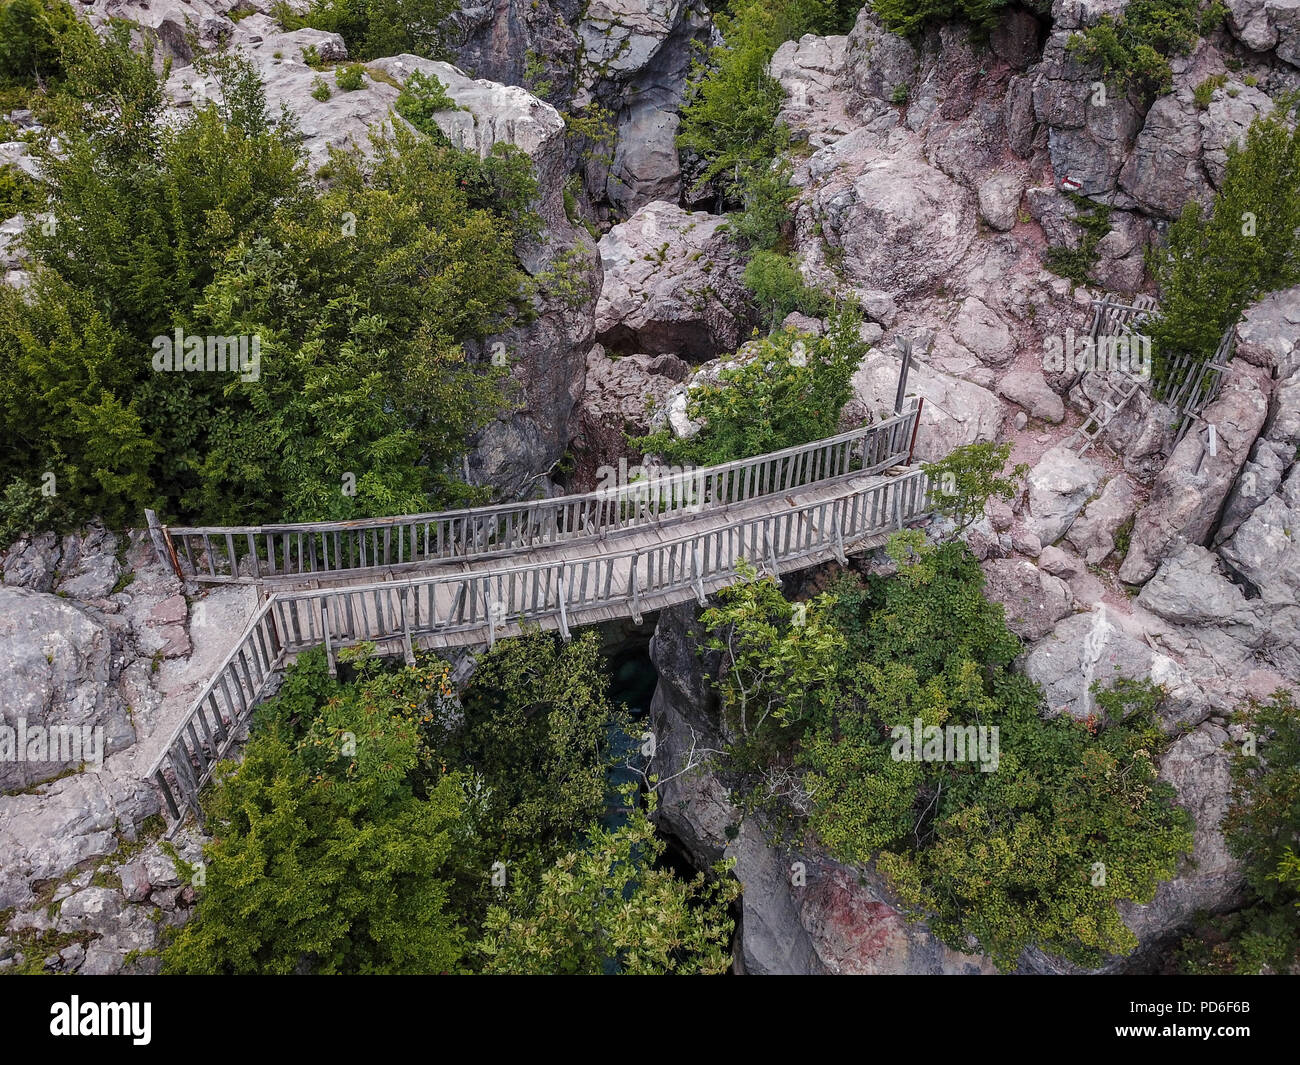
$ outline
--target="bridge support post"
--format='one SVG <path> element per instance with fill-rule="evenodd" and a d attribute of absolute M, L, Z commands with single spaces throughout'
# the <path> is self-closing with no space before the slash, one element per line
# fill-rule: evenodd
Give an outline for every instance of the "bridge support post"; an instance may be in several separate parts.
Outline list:
<path fill-rule="evenodd" d="M 328 615 L 328 604 L 327 599 L 321 598 L 321 618 L 323 638 L 327 656 L 328 670 L 330 677 L 337 677 L 337 668 L 335 656 L 332 645 L 330 626 Z"/>
<path fill-rule="evenodd" d="M 405 664 L 410 667 L 415 665 L 409 613 L 407 608 L 408 588 L 402 587 L 399 591 L 399 600 L 403 630 L 403 648 Z"/>
<path fill-rule="evenodd" d="M 843 505 L 842 501 L 834 506 L 832 513 L 833 534 L 835 543 L 836 559 L 841 566 L 846 566 L 848 562 L 844 546 L 843 523 L 840 512 Z"/>
<path fill-rule="evenodd" d="M 166 526 L 160 523 L 156 511 L 146 508 L 145 513 L 150 537 L 157 557 L 160 563 L 169 564 L 177 577 L 183 583 L 185 578 L 180 566 L 177 555 Z"/>
<path fill-rule="evenodd" d="M 701 607 L 707 603 L 703 585 L 700 561 L 698 539 L 692 542 L 693 583 L 698 603 Z"/>
<path fill-rule="evenodd" d="M 637 567 L 639 552 L 633 554 L 631 561 L 630 580 L 630 592 L 632 601 L 633 619 L 634 623 L 638 625 L 642 624 L 642 616 L 640 608 L 640 594 Z"/>
<path fill-rule="evenodd" d="M 565 567 L 562 563 L 557 569 L 556 579 L 559 608 L 560 629 L 563 640 L 568 641 L 571 637 L 567 616 L 565 578 Z"/>

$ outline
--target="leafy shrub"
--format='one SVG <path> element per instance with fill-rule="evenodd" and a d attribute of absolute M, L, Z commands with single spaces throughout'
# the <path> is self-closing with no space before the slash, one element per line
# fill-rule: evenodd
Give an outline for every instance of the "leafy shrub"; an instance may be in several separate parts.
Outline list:
<path fill-rule="evenodd" d="M 716 21 L 724 41 L 695 62 L 682 112 L 678 145 L 698 159 L 696 185 L 718 180 L 724 200 L 735 202 L 749 170 L 768 167 L 788 143 L 789 131 L 775 120 L 785 97 L 779 83 L 768 74 L 769 61 L 779 44 L 808 32 L 829 33 L 845 31 L 857 14 L 856 4 L 823 0 L 778 0 L 774 3 L 751 0 L 733 7 L 731 14 L 716 14 Z"/>
<path fill-rule="evenodd" d="M 363 86 L 365 79 L 365 71 L 363 66 L 359 64 L 346 64 L 337 68 L 335 74 L 335 80 L 340 89 L 346 92 L 359 90 Z"/>
<path fill-rule="evenodd" d="M 30 85 L 58 80 L 62 74 L 63 62 L 60 52 L 62 36 L 81 26 L 70 5 L 63 0 L 0 0 L 0 85 Z"/>
<path fill-rule="evenodd" d="M 405 80 L 395 104 L 397 113 L 419 131 L 430 137 L 439 138 L 443 135 L 432 116 L 438 112 L 458 109 L 457 105 L 448 93 L 445 85 L 434 75 L 427 76 L 419 71 L 415 71 Z"/>
<path fill-rule="evenodd" d="M 438 59 L 443 47 L 444 25 L 458 7 L 454 0 L 314 0 L 306 15 L 293 18 L 294 28 L 305 26 L 340 34 L 346 43 L 349 56 L 364 61 L 405 53 Z"/>
<path fill-rule="evenodd" d="M 521 891 L 509 906 L 494 905 L 489 911 L 479 949 L 487 956 L 483 972 L 502 974 L 661 975 L 722 974 L 731 964 L 730 940 L 735 924 L 727 908 L 740 895 L 740 883 L 727 876 L 727 866 L 717 866 L 709 880 L 701 873 L 688 882 L 656 864 L 666 850 L 645 809 L 634 808 L 625 823 L 613 829 L 592 825 L 583 848 L 568 851 L 543 873 L 540 889 Z M 654 793 L 647 808 L 654 812 Z"/>
<path fill-rule="evenodd" d="M 1207 109 L 1212 100 L 1213 94 L 1217 89 L 1223 87 L 1227 82 L 1227 74 L 1220 74 L 1208 77 L 1196 86 L 1193 91 L 1194 102 L 1197 108 L 1201 110 Z"/>
<path fill-rule="evenodd" d="M 456 773 L 427 772 L 432 756 L 417 708 L 430 716 L 448 687 L 446 663 L 430 663 L 394 676 L 363 662 L 360 682 L 347 686 L 329 678 L 321 649 L 305 654 L 286 679 L 283 691 L 260 709 L 241 764 L 227 772 L 206 803 L 214 838 L 205 848 L 206 877 L 194 914 L 164 951 L 164 972 L 185 974 L 392 973 L 438 972 L 460 968 L 467 935 L 450 908 L 451 883 L 467 810 L 463 782 Z M 417 789 L 417 776 L 423 769 L 428 780 Z"/>
<path fill-rule="evenodd" d="M 1111 206 L 1096 203 L 1076 193 L 1066 193 L 1078 209 L 1072 221 L 1083 231 L 1079 243 L 1075 248 L 1060 246 L 1048 247 L 1044 257 L 1044 265 L 1051 271 L 1080 285 L 1089 283 L 1090 275 L 1097 262 L 1097 247 L 1110 231 Z"/>
<path fill-rule="evenodd" d="M 1071 36 L 1067 48 L 1080 62 L 1099 65 L 1103 79 L 1109 84 L 1120 89 L 1134 87 L 1145 92 L 1164 93 L 1172 89 L 1172 72 L 1168 57 L 1190 53 L 1199 37 L 1214 28 L 1227 15 L 1227 8 L 1217 0 L 1132 0 L 1118 19 L 1111 15 L 1103 15 L 1097 23 Z"/>
<path fill-rule="evenodd" d="M 866 350 L 859 333 L 861 318 L 855 311 L 847 308 L 836 314 L 829 336 L 815 338 L 784 329 L 755 342 L 744 363 L 721 372 L 719 382 L 690 390 L 687 415 L 704 425 L 694 437 L 678 439 L 669 429 L 631 442 L 640 450 L 664 455 L 672 464 L 710 465 L 799 445 L 831 435 L 837 430 L 840 414 L 851 393 L 850 379 Z"/>
<path fill-rule="evenodd" d="M 914 36 L 929 25 L 962 20 L 969 22 L 978 32 L 987 33 L 996 23 L 1009 0 L 873 0 L 873 8 L 887 29 L 901 36 Z"/>
<path fill-rule="evenodd" d="M 774 164 L 750 168 L 744 172 L 739 189 L 741 209 L 730 217 L 727 226 L 732 237 L 742 248 L 752 251 L 769 251 L 783 243 L 786 231 L 794 219 L 791 205 L 797 194 L 790 181 L 792 169 L 788 161 L 779 160 Z"/>
<path fill-rule="evenodd" d="M 997 445 L 989 442 L 957 446 L 943 460 L 923 466 L 934 488 L 931 498 L 936 512 L 952 519 L 956 525 L 955 536 L 981 516 L 990 498 L 1011 501 L 1020 490 L 1020 481 L 1028 471 L 1026 464 L 1019 464 L 1004 475 L 1003 471 L 1011 451 L 1010 442 Z"/>
<path fill-rule="evenodd" d="M 20 168 L 14 165 L 0 165 L 0 219 L 7 219 L 19 214 L 31 215 L 40 210 L 44 200 L 40 185 L 27 176 Z"/>
<path fill-rule="evenodd" d="M 323 102 L 331 98 L 332 93 L 328 84 L 323 77 L 318 76 L 313 79 L 312 84 L 311 96 L 318 101 Z"/>
<path fill-rule="evenodd" d="M 775 328 L 791 313 L 796 311 L 814 317 L 820 317 L 826 310 L 826 298 L 821 292 L 807 285 L 793 256 L 767 250 L 759 250 L 752 255 L 742 275 L 743 282 L 767 320 L 769 328 Z"/>

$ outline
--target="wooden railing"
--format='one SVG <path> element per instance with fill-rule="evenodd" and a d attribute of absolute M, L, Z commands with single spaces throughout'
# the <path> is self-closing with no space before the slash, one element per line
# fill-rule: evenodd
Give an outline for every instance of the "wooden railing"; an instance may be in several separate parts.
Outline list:
<path fill-rule="evenodd" d="M 876 478 L 862 488 L 796 508 L 775 500 L 770 512 L 660 542 L 648 548 L 516 566 L 503 565 L 478 572 L 411 576 L 367 585 L 341 585 L 306 591 L 281 590 L 271 595 L 198 698 L 149 771 L 174 819 L 187 809 L 200 816 L 197 796 L 273 684 L 273 675 L 295 654 L 323 644 L 332 666 L 339 647 L 368 641 L 413 661 L 415 647 L 487 643 L 533 624 L 569 635 L 570 626 L 641 614 L 693 598 L 700 600 L 735 580 L 742 559 L 761 571 L 777 574 L 834 558 L 845 562 L 847 551 L 867 538 L 882 535 L 930 512 L 930 483 L 920 469 L 898 476 Z"/>
<path fill-rule="evenodd" d="M 170 815 L 179 821 L 184 809 L 199 814 L 198 792 L 209 781 L 217 764 L 226 757 L 247 725 L 255 707 L 268 695 L 287 659 L 274 614 L 275 597 L 264 602 L 227 656 L 206 684 L 148 772 L 148 776 L 158 785 Z"/>
<path fill-rule="evenodd" d="M 765 455 L 577 495 L 453 511 L 350 521 L 230 527 L 159 527 L 166 557 L 180 570 L 179 559 L 187 561 L 194 580 L 210 583 L 248 582 L 273 583 L 302 578 L 325 579 L 345 573 L 348 578 L 394 573 L 441 561 L 506 555 L 555 543 L 607 537 L 610 533 L 687 519 L 705 509 L 729 505 L 904 464 L 909 460 L 920 410 L 915 405 L 899 416 L 829 438 Z"/>

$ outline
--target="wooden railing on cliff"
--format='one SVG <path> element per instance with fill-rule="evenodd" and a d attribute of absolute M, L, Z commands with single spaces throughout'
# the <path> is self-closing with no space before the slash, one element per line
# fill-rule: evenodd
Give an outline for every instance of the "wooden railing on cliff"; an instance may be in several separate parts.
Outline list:
<path fill-rule="evenodd" d="M 909 462 L 920 416 L 920 403 L 892 418 L 822 440 L 768 454 L 577 495 L 444 512 L 347 521 L 230 527 L 167 527 L 150 515 L 151 534 L 179 575 L 203 583 L 257 582 L 275 584 L 286 580 L 351 578 L 401 573 L 439 562 L 504 556 L 557 543 L 601 539 L 636 528 L 685 521 L 707 508 L 728 506 L 854 476 L 873 473 Z"/>

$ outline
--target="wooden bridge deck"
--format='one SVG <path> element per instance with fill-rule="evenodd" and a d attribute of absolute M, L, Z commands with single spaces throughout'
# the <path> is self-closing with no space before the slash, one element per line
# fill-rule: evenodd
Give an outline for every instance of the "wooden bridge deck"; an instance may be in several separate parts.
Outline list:
<path fill-rule="evenodd" d="M 368 565 L 317 572 L 279 573 L 276 580 L 259 582 L 270 595 L 195 702 L 188 716 L 166 741 L 149 771 L 176 823 L 189 811 L 200 817 L 198 792 L 242 736 L 255 706 L 272 692 L 285 666 L 306 650 L 324 645 L 332 668 L 339 649 L 364 642 L 413 663 L 416 650 L 484 645 L 535 627 L 568 635 L 576 627 L 633 618 L 693 599 L 699 602 L 736 580 L 742 564 L 776 576 L 880 545 L 897 529 L 930 513 L 930 484 L 923 470 L 896 465 L 881 473 L 879 455 L 898 455 L 900 439 L 910 447 L 917 409 L 910 420 L 887 426 L 883 446 L 867 435 L 855 471 L 843 438 L 742 463 L 743 469 L 774 471 L 766 485 L 747 474 L 738 500 L 672 511 L 670 520 L 642 519 L 619 528 L 618 535 L 593 535 L 579 525 L 554 524 L 506 558 L 485 540 L 483 550 L 458 559 L 441 555 L 385 567 Z M 779 478 L 791 478 L 812 481 L 780 491 Z M 240 566 L 236 559 L 223 579 L 240 579 Z M 572 498 L 550 503 L 554 514 L 569 506 Z M 809 455 L 832 459 L 820 464 L 804 460 Z M 397 529 L 410 519 L 388 519 Z M 712 477 L 717 468 L 690 475 Z"/>

